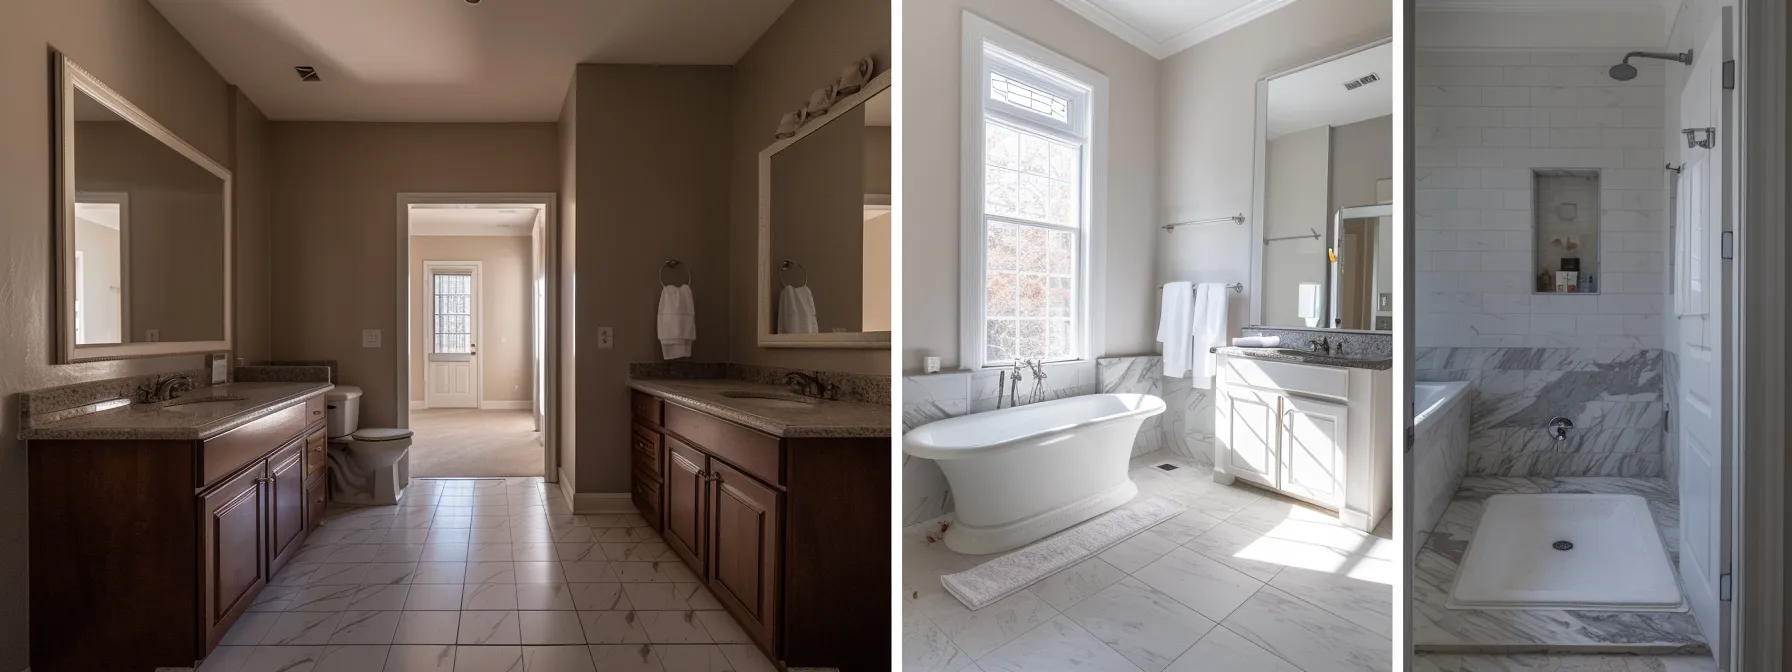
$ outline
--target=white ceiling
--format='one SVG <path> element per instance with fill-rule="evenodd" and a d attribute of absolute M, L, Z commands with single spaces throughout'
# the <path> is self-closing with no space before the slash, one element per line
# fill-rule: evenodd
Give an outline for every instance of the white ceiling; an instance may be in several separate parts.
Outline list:
<path fill-rule="evenodd" d="M 1342 126 L 1392 113 L 1394 95 L 1392 70 L 1393 48 L 1392 44 L 1383 44 L 1270 80 L 1268 87 L 1268 137 L 1273 138 L 1323 125 Z M 1381 79 L 1353 90 L 1346 89 L 1342 84 L 1370 73 L 1376 73 Z"/>
<path fill-rule="evenodd" d="M 456 0 L 148 0 L 230 82 L 240 87 L 270 118 L 282 120 L 387 121 L 550 121 L 557 118 L 576 63 L 734 64 L 773 23 L 792 0 L 485 0 L 478 5 Z M 321 82 L 301 82 L 292 68 L 302 65 L 316 66 Z"/>
<path fill-rule="evenodd" d="M 530 236 L 539 209 L 535 206 L 509 204 L 475 205 L 414 205 L 410 207 L 410 235 L 461 236 Z"/>
<path fill-rule="evenodd" d="M 1056 0 L 1061 4 L 1158 59 L 1165 58 L 1290 4 L 1296 0 Z"/>

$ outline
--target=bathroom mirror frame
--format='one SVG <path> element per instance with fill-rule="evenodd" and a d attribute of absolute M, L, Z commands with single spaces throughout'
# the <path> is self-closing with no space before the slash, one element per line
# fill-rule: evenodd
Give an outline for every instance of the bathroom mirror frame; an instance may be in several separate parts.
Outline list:
<path fill-rule="evenodd" d="M 805 334 L 773 334 L 771 270 L 771 162 L 774 155 L 790 147 L 811 133 L 841 118 L 873 97 L 891 88 L 893 71 L 887 70 L 869 81 L 862 90 L 835 103 L 825 115 L 804 125 L 791 137 L 777 140 L 760 152 L 758 160 L 758 197 L 757 332 L 757 345 L 761 347 L 836 349 L 889 349 L 891 345 L 891 331 L 856 332 L 832 332 Z"/>
<path fill-rule="evenodd" d="M 1249 325 L 1263 325 L 1262 306 L 1264 291 L 1264 260 L 1267 206 L 1266 195 L 1268 159 L 1269 85 L 1274 80 L 1365 51 L 1392 43 L 1391 36 L 1376 40 L 1326 56 L 1322 58 L 1263 76 L 1256 83 L 1254 155 L 1253 153 L 1253 184 L 1250 249 L 1250 277 L 1253 284 L 1250 290 Z M 1315 328 L 1333 331 L 1355 331 L 1322 326 Z M 1330 324 L 1330 315 L 1321 319 L 1321 325 Z M 1333 268 L 1327 268 L 1324 275 L 1329 281 Z M 1383 331 L 1366 331 L 1362 333 L 1390 333 Z M 1324 290 L 1328 295 L 1335 290 L 1328 287 Z"/>
<path fill-rule="evenodd" d="M 182 139 L 59 51 L 53 54 L 56 91 L 52 101 L 55 144 L 55 201 L 57 208 L 54 234 L 56 255 L 58 347 L 58 363 L 69 363 L 227 351 L 232 348 L 233 271 L 232 248 L 232 172 Z M 85 95 L 218 178 L 223 194 L 221 215 L 224 258 L 222 278 L 223 299 L 220 340 L 87 344 L 76 343 L 74 304 L 76 299 L 75 240 L 77 190 L 75 156 L 75 95 Z"/>

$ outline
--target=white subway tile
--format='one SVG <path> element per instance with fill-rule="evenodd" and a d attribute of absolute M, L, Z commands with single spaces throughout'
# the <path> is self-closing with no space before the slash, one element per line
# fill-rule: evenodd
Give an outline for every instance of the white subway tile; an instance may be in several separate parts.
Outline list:
<path fill-rule="evenodd" d="M 1579 334 L 1585 336 L 1621 335 L 1626 333 L 1623 316 L 1618 315 L 1592 314 L 1583 313 L 1573 316 Z"/>
<path fill-rule="evenodd" d="M 1531 295 L 1526 293 L 1486 293 L 1481 295 L 1481 303 L 1485 312 L 1496 313 L 1518 313 L 1529 312 Z"/>
<path fill-rule="evenodd" d="M 1509 314 L 1483 314 L 1468 315 L 1468 322 L 1470 330 L 1477 335 L 1521 335 L 1530 333 L 1531 315 L 1519 313 Z"/>
<path fill-rule="evenodd" d="M 1541 107 L 1573 107 L 1579 104 L 1580 90 L 1575 88 L 1550 86 L 1551 87 L 1532 87 L 1531 94 L 1532 104 Z"/>

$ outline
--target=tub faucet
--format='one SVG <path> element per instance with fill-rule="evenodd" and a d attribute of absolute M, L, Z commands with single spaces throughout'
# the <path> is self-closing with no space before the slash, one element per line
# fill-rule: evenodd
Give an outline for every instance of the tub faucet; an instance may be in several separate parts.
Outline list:
<path fill-rule="evenodd" d="M 1549 422 L 1548 429 L 1550 435 L 1555 441 L 1559 442 L 1564 441 L 1567 437 L 1568 431 L 1574 428 L 1574 424 L 1570 419 L 1558 416 L 1554 418 Z"/>

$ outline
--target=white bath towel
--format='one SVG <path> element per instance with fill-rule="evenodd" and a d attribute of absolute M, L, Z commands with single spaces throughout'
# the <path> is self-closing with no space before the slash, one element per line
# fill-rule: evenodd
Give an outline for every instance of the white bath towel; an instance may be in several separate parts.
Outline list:
<path fill-rule="evenodd" d="M 1245 337 L 1232 338 L 1231 342 L 1232 346 L 1244 348 L 1274 348 L 1280 346 L 1280 340 L 1279 336 L 1249 336 Z"/>
<path fill-rule="evenodd" d="M 694 298 L 689 285 L 663 286 L 659 302 L 657 321 L 657 335 L 661 343 L 663 357 L 668 360 L 690 356 L 695 335 Z"/>
<path fill-rule="evenodd" d="M 1190 364 L 1195 296 L 1193 284 L 1189 282 L 1169 282 L 1162 287 L 1160 318 L 1157 340 L 1163 344 L 1163 375 L 1174 378 L 1182 378 L 1190 368 Z"/>
<path fill-rule="evenodd" d="M 1297 317 L 1303 319 L 1308 327 L 1313 328 L 1320 327 L 1319 322 L 1321 318 L 1322 286 L 1318 283 L 1298 283 L 1298 296 Z"/>
<path fill-rule="evenodd" d="M 1225 283 L 1201 283 L 1197 288 L 1192 320 L 1192 334 L 1190 376 L 1193 387 L 1200 389 L 1211 389 L 1213 378 L 1217 371 L 1217 356 L 1209 350 L 1226 344 L 1228 336 L 1228 303 L 1230 292 Z"/>
<path fill-rule="evenodd" d="M 786 286 L 780 291 L 778 314 L 778 334 L 809 334 L 818 332 L 818 323 L 813 295 L 810 289 L 805 285 L 796 287 Z"/>

